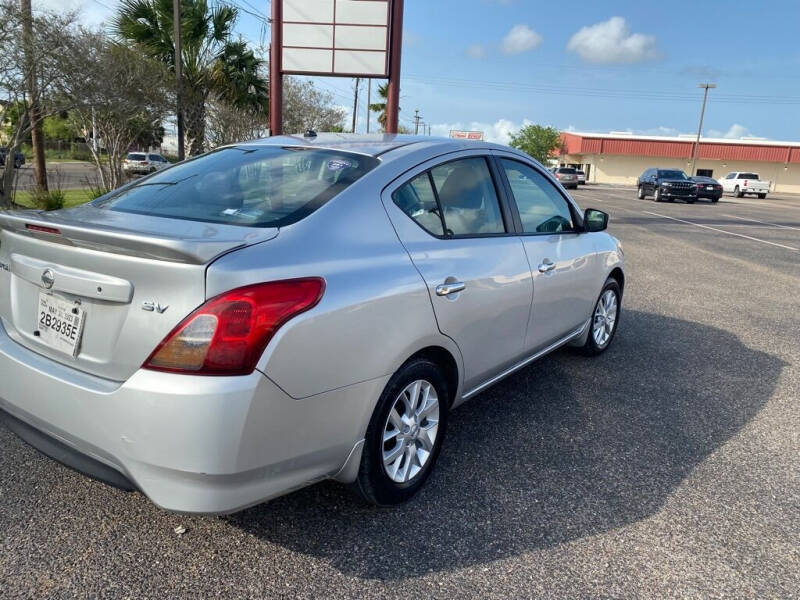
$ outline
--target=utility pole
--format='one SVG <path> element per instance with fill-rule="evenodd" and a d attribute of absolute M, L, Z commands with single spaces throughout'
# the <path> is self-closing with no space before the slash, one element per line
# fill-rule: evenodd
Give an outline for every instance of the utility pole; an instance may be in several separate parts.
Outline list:
<path fill-rule="evenodd" d="M 176 81 L 176 109 L 177 131 L 178 160 L 181 161 L 185 159 L 184 135 L 183 93 L 182 76 L 182 43 L 181 20 L 181 11 L 180 0 L 173 0 L 173 27 L 174 49 L 174 62 Z"/>
<path fill-rule="evenodd" d="M 367 102 L 367 108 L 366 113 L 367 117 L 366 124 L 366 133 L 369 134 L 370 132 L 371 108 L 370 110 L 371 102 L 371 88 L 372 78 L 368 79 Z"/>
<path fill-rule="evenodd" d="M 358 100 L 359 91 L 360 83 L 360 78 L 356 77 L 355 80 L 354 107 L 353 105 L 352 133 L 356 133 L 357 120 Z"/>
<path fill-rule="evenodd" d="M 415 135 L 418 135 L 419 131 L 420 120 L 421 118 L 419 114 L 419 110 L 415 108 L 415 114 L 414 118 L 415 124 Z"/>
<path fill-rule="evenodd" d="M 270 24 L 271 32 L 270 57 L 269 106 L 270 136 L 282 135 L 283 82 L 282 63 L 282 25 L 283 17 L 282 13 L 283 1 L 273 0 L 271 4 L 271 15 Z"/>
<path fill-rule="evenodd" d="M 28 97 L 28 110 L 31 129 L 31 140 L 34 159 L 33 167 L 35 184 L 37 192 L 47 192 L 48 188 L 41 115 L 39 103 L 38 84 L 36 73 L 36 59 L 34 55 L 34 45 L 33 22 L 31 0 L 21 0 L 20 5 L 22 16 L 24 58 L 26 74 L 26 85 Z M 12 155 L 6 158 L 13 165 L 14 156 Z"/>
<path fill-rule="evenodd" d="M 699 125 L 693 152 L 690 176 L 695 176 L 695 167 L 698 153 L 699 145 L 704 118 L 704 114 L 708 95 L 708 90 L 711 89 L 716 88 L 716 84 L 708 83 L 700 83 L 697 87 L 704 89 L 703 102 L 700 117 Z"/>

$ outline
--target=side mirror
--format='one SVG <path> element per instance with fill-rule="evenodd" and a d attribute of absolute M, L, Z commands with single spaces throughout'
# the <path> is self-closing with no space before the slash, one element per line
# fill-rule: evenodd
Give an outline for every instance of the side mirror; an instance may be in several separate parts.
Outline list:
<path fill-rule="evenodd" d="M 607 229 L 609 217 L 607 213 L 596 209 L 589 208 L 584 211 L 584 227 L 586 232 L 599 232 Z"/>

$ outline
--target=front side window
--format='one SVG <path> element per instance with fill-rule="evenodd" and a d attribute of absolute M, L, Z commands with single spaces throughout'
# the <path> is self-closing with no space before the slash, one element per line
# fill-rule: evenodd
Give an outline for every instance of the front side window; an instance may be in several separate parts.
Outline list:
<path fill-rule="evenodd" d="M 500 209 L 499 202 L 491 174 L 486 160 L 480 157 L 452 161 L 435 167 L 430 171 L 435 187 L 443 218 L 448 235 L 476 235 L 505 233 L 505 228 Z"/>
<path fill-rule="evenodd" d="M 554 186 L 541 174 L 534 169 L 522 163 L 507 159 L 500 160 L 510 185 L 519 213 L 522 224 L 523 231 L 527 233 L 557 233 L 570 232 L 575 230 L 573 218 L 567 202 Z"/>
<path fill-rule="evenodd" d="M 280 227 L 296 222 L 315 211 L 379 164 L 376 158 L 338 150 L 269 146 L 239 146 L 220 149 L 159 172 L 94 203 L 97 207 L 115 211 L 226 224 L 263 227 Z"/>

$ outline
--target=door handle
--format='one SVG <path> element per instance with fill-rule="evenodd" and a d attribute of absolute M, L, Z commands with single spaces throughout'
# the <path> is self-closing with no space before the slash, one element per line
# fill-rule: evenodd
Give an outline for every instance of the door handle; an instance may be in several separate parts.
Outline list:
<path fill-rule="evenodd" d="M 545 258 L 542 262 L 538 267 L 539 273 L 545 273 L 553 270 L 557 265 L 549 259 Z"/>
<path fill-rule="evenodd" d="M 445 296 L 463 291 L 467 286 L 462 282 L 454 282 L 452 283 L 446 283 L 436 286 L 435 291 L 438 296 Z"/>

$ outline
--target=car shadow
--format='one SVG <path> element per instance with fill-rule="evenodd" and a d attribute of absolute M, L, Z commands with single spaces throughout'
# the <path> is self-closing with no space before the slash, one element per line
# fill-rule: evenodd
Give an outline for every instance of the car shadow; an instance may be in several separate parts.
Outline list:
<path fill-rule="evenodd" d="M 734 334 L 713 327 L 643 312 L 625 311 L 615 343 L 604 355 L 590 360 L 564 348 L 499 383 L 454 412 L 437 467 L 421 493 L 409 503 L 395 508 L 375 508 L 358 503 L 342 486 L 326 482 L 227 517 L 226 521 L 260 538 L 321 559 L 347 575 L 388 580 L 474 565 L 598 534 L 652 516 L 693 469 L 754 417 L 770 398 L 786 363 L 769 354 L 746 347 Z"/>

